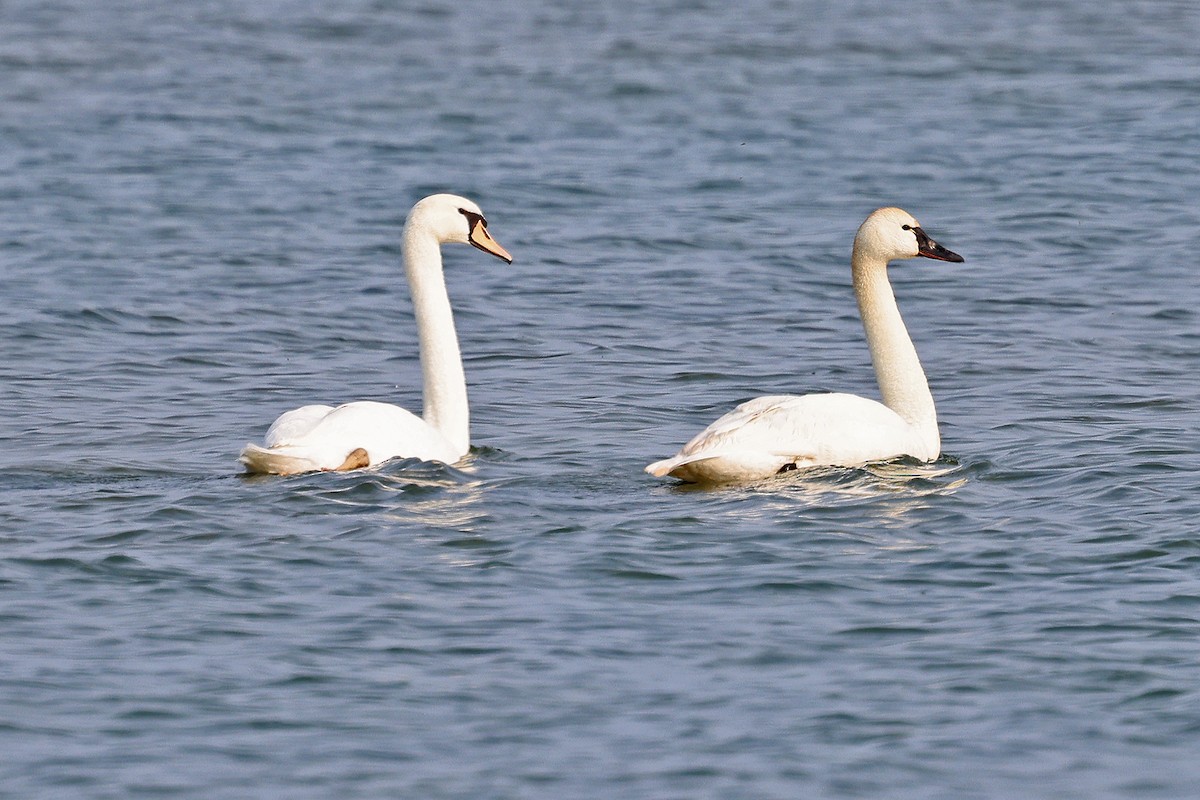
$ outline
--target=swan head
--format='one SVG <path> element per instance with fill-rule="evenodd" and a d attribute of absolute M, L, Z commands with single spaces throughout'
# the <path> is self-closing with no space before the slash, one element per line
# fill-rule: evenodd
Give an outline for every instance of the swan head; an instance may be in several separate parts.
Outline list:
<path fill-rule="evenodd" d="M 963 262 L 964 258 L 939 244 L 926 234 L 912 215 L 900 208 L 886 207 L 872 212 L 859 228 L 854 241 L 854 251 L 885 262 L 893 260 L 921 257 L 950 262 Z"/>
<path fill-rule="evenodd" d="M 478 205 L 467 198 L 450 194 L 435 194 L 426 197 L 416 203 L 409 214 L 405 228 L 423 231 L 431 235 L 440 243 L 457 243 L 468 244 L 502 259 L 511 264 L 514 258 L 489 234 L 487 221 Z"/>

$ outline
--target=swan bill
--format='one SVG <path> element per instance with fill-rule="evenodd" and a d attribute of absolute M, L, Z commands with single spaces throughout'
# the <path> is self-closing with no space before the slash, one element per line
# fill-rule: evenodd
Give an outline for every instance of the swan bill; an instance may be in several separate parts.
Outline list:
<path fill-rule="evenodd" d="M 488 232 L 486 220 L 481 216 L 464 211 L 468 219 L 470 228 L 468 238 L 468 242 L 475 247 L 483 251 L 499 257 L 507 263 L 511 264 L 513 259 L 506 249 L 499 244 Z"/>
<path fill-rule="evenodd" d="M 947 262 L 960 263 L 966 261 L 963 257 L 946 248 L 930 238 L 920 227 L 913 227 L 912 232 L 916 235 L 918 243 L 918 256 Z"/>

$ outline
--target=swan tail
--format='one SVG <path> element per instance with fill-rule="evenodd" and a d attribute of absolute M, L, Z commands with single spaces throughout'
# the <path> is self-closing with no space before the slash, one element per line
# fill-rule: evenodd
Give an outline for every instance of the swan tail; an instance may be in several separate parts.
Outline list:
<path fill-rule="evenodd" d="M 287 453 L 277 448 L 266 448 L 253 444 L 247 444 L 240 456 L 239 460 L 245 467 L 248 474 L 273 474 L 288 475 L 321 470 L 320 466 L 308 458 Z"/>
<path fill-rule="evenodd" d="M 702 483 L 719 483 L 753 481 L 771 477 L 779 472 L 811 465 L 813 460 L 805 457 L 747 451 L 709 451 L 678 456 L 650 464 L 645 468 L 646 472 L 657 477 L 671 476 L 687 482 Z"/>
<path fill-rule="evenodd" d="M 701 453 L 699 454 L 681 455 L 655 462 L 645 467 L 644 471 L 651 475 L 658 477 L 664 477 L 671 475 L 678 477 L 685 477 L 677 473 L 679 469 L 695 463 L 722 457 L 723 453 Z"/>
<path fill-rule="evenodd" d="M 670 474 L 671 471 L 680 464 L 681 459 L 677 458 L 670 458 L 651 463 L 644 468 L 645 472 L 656 477 L 664 477 Z"/>

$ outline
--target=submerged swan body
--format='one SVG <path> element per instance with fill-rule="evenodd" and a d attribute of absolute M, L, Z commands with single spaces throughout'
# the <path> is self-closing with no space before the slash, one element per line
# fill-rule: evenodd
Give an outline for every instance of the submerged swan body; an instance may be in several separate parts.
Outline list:
<path fill-rule="evenodd" d="M 511 263 L 513 257 L 489 235 L 486 220 L 477 204 L 456 195 L 438 194 L 421 199 L 410 211 L 403 233 L 403 261 L 412 297 L 424 384 L 424 408 L 421 418 L 398 406 L 372 401 L 357 401 L 339 406 L 309 405 L 284 413 L 269 427 L 263 446 L 248 443 L 239 458 L 249 473 L 289 474 L 321 470 L 343 470 L 372 466 L 399 456 L 454 464 L 469 451 L 469 414 L 465 378 L 442 268 L 441 245 L 445 243 L 467 243 Z"/>
<path fill-rule="evenodd" d="M 933 399 L 914 347 L 901 318 L 886 272 L 889 261 L 917 257 L 961 263 L 963 258 L 931 240 L 908 212 L 890 207 L 876 210 L 864 221 L 855 238 L 852 257 L 853 284 L 883 402 L 842 393 L 759 397 L 737 406 L 688 442 L 676 456 L 648 465 L 645 471 L 656 476 L 672 476 L 688 482 L 736 482 L 762 479 L 787 470 L 817 466 L 852 466 L 904 456 L 930 461 L 940 455 L 940 439 Z"/>

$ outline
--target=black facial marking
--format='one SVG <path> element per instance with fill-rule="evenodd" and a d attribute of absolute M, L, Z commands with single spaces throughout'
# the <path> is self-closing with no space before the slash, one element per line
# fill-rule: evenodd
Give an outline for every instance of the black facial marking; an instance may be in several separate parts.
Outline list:
<path fill-rule="evenodd" d="M 917 238 L 919 248 L 923 250 L 936 250 L 941 247 L 935 243 L 921 227 L 915 227 L 911 229 Z"/>
<path fill-rule="evenodd" d="M 482 215 L 460 208 L 459 211 L 467 218 L 468 222 L 469 228 L 473 229 L 476 224 L 481 224 L 486 230 L 487 226 L 487 221 Z"/>
<path fill-rule="evenodd" d="M 797 464 L 793 463 L 788 463 L 781 466 L 776 474 L 780 474 L 788 472 L 797 470 L 798 468 Z"/>

